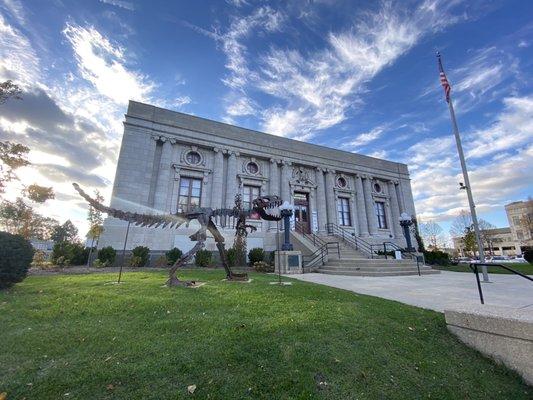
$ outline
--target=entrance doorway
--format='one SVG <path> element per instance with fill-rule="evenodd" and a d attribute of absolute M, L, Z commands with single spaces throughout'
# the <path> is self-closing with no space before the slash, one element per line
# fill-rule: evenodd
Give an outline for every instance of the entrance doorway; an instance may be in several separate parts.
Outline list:
<path fill-rule="evenodd" d="M 304 233 L 310 233 L 310 221 L 309 198 L 309 194 L 302 192 L 294 192 L 294 203 L 295 223 L 295 227 L 297 231 Z"/>

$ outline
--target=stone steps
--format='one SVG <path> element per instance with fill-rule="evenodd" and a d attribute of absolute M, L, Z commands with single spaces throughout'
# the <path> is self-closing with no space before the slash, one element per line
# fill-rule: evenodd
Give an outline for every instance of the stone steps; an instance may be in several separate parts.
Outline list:
<path fill-rule="evenodd" d="M 393 276 L 409 276 L 418 275 L 417 268 L 407 271 L 350 271 L 326 270 L 320 269 L 319 268 L 317 272 L 325 274 L 335 275 L 354 276 L 382 277 Z M 437 274 L 441 272 L 437 270 L 428 269 L 421 270 L 421 275 Z"/>

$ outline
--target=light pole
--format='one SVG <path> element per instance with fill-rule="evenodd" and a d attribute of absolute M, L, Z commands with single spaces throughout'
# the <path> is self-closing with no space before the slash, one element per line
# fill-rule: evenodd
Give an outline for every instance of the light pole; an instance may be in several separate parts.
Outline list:
<path fill-rule="evenodd" d="M 293 211 L 293 206 L 286 201 L 279 207 L 280 213 L 283 218 L 284 224 L 284 242 L 282 245 L 282 251 L 290 251 L 294 250 L 293 246 L 290 242 L 290 219 L 292 215 Z"/>
<path fill-rule="evenodd" d="M 409 252 L 413 252 L 415 250 L 412 246 L 409 230 L 410 227 L 413 223 L 411 218 L 406 212 L 402 213 L 399 219 L 400 225 L 402 226 L 404 235 L 406 240 L 407 247 L 407 251 Z"/>

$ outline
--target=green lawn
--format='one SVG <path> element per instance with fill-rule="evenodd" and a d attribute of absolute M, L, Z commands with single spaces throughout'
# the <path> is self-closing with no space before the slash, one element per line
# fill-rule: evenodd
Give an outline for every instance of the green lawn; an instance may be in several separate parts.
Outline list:
<path fill-rule="evenodd" d="M 533 275 L 533 264 L 515 263 L 506 263 L 502 264 L 517 271 L 527 275 Z M 444 266 L 436 265 L 432 265 L 432 268 L 449 271 L 460 272 L 468 272 L 472 273 L 471 269 L 469 268 L 468 264 L 460 264 L 453 266 L 454 265 Z M 487 268 L 489 273 L 506 274 L 511 274 L 513 273 L 499 267 L 492 266 Z M 481 271 L 481 267 L 478 267 L 478 270 Z"/>
<path fill-rule="evenodd" d="M 446 329 L 443 315 L 394 302 L 294 280 L 293 286 L 270 286 L 273 276 L 254 274 L 252 284 L 222 282 L 223 272 L 190 270 L 182 272 L 181 277 L 206 281 L 206 285 L 196 289 L 162 287 L 166 277 L 164 272 L 126 273 L 124 285 L 104 284 L 116 278 L 114 274 L 37 276 L 28 278 L 9 291 L 0 293 L 0 392 L 5 391 L 11 399 L 244 399 L 532 399 L 533 390 L 523 384 L 518 376 L 458 342 Z M 197 385 L 193 395 L 187 394 L 187 386 Z"/>

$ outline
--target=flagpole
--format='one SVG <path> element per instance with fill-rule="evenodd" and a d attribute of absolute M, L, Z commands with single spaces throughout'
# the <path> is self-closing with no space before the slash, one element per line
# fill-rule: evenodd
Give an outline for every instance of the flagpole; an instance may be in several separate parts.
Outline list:
<path fill-rule="evenodd" d="M 454 110 L 451 97 L 448 91 L 447 97 L 450 115 L 452 123 L 453 132 L 455 137 L 457 148 L 462 170 L 464 180 L 464 184 L 467 194 L 472 221 L 474 227 L 474 231 L 478 248 L 479 258 L 480 264 L 485 262 L 483 245 L 480 234 L 478 221 L 473 197 L 463 150 Z M 486 265 L 482 266 L 483 280 L 485 282 L 490 282 Z M 437 56 L 439 63 L 439 67 L 442 73 L 443 72 L 440 55 L 437 51 Z"/>

